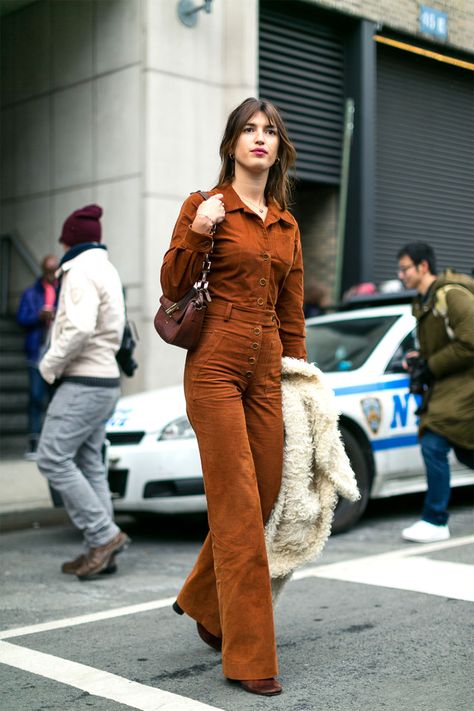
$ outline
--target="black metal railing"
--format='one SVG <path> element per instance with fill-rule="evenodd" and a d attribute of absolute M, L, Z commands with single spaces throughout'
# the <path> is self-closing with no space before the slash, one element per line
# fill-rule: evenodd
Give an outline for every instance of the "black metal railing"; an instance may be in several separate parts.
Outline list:
<path fill-rule="evenodd" d="M 41 270 L 36 260 L 28 248 L 17 235 L 5 234 L 0 235 L 0 315 L 5 316 L 8 312 L 8 303 L 9 299 L 12 269 L 12 257 L 14 253 L 32 273 L 35 278 L 41 275 Z"/>

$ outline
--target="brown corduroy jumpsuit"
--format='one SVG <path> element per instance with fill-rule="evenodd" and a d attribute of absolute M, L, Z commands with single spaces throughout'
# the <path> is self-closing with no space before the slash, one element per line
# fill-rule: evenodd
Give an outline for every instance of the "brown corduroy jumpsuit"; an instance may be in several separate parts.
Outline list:
<path fill-rule="evenodd" d="M 303 269 L 299 231 L 294 217 L 270 200 L 265 222 L 242 202 L 231 186 L 210 191 L 223 193 L 226 218 L 218 227 L 211 259 L 210 290 L 212 301 L 208 306 L 199 345 L 187 355 L 184 380 L 188 416 L 197 436 L 200 452 L 208 507 L 209 533 L 196 562 L 178 597 L 179 606 L 215 636 L 222 637 L 223 671 L 228 678 L 241 680 L 273 677 L 278 673 L 270 580 L 264 538 L 264 526 L 280 489 L 283 451 L 283 430 L 280 377 L 282 355 L 306 359 L 303 310 Z M 161 272 L 163 293 L 170 299 L 179 300 L 199 277 L 204 254 L 210 250 L 211 237 L 194 232 L 190 226 L 203 197 L 193 193 L 183 204 Z"/>

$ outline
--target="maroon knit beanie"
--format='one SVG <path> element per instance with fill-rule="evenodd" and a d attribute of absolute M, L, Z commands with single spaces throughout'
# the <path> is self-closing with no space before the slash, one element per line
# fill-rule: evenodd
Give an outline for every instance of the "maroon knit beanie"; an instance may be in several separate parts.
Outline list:
<path fill-rule="evenodd" d="M 68 246 L 72 247 L 78 244 L 101 241 L 101 224 L 99 220 L 103 212 L 101 206 L 94 205 L 88 205 L 72 213 L 66 220 L 63 225 L 61 234 L 59 241 Z"/>

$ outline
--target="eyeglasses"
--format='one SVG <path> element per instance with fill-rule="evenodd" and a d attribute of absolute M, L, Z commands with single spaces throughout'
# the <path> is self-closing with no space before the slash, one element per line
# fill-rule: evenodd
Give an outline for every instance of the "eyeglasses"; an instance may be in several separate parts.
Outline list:
<path fill-rule="evenodd" d="M 414 264 L 412 264 L 404 267 L 399 267 L 398 272 L 396 273 L 404 275 L 407 271 L 417 266 Z"/>

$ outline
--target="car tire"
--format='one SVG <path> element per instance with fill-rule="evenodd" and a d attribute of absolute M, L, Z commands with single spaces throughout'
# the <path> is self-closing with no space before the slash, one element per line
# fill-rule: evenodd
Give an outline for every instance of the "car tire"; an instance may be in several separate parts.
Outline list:
<path fill-rule="evenodd" d="M 363 514 L 368 504 L 370 493 L 370 476 L 368 464 L 363 451 L 358 441 L 354 435 L 344 427 L 341 427 L 341 434 L 345 449 L 355 475 L 358 487 L 361 495 L 359 500 L 354 503 L 340 497 L 335 509 L 332 527 L 332 533 L 341 533 L 353 527 Z"/>

